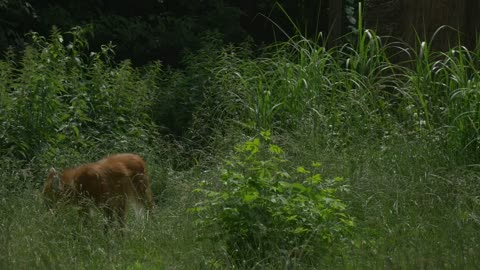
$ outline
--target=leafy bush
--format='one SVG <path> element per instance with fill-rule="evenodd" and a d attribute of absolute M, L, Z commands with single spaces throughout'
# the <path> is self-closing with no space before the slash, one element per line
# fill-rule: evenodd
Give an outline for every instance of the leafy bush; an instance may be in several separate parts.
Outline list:
<path fill-rule="evenodd" d="M 85 36 L 87 28 L 74 28 L 71 32 L 64 34 L 54 29 L 50 37 L 46 38 L 35 33 L 30 33 L 31 43 L 20 56 L 11 52 L 7 52 L 7 59 L 0 62 L 0 131 L 0 153 L 28 160 L 41 154 L 54 152 L 57 147 L 78 148 L 88 148 L 100 143 L 103 149 L 112 149 L 127 148 L 137 141 L 143 145 L 154 133 L 155 127 L 150 117 L 151 104 L 156 90 L 155 78 L 161 68 L 157 63 L 147 68 L 143 75 L 127 61 L 118 65 L 113 62 L 113 45 L 103 45 L 100 52 L 89 52 Z"/>
<path fill-rule="evenodd" d="M 204 195 L 204 199 L 190 210 L 198 215 L 197 221 L 199 226 L 204 229 L 203 234 L 207 239 L 224 243 L 227 252 L 235 262 L 249 265 L 264 259 L 279 256 L 293 260 L 307 258 L 312 255 L 318 256 L 329 250 L 344 239 L 353 225 L 353 219 L 345 213 L 346 205 L 337 196 L 338 191 L 347 191 L 347 186 L 342 183 L 342 178 L 324 179 L 316 171 L 321 164 L 313 163 L 311 169 L 301 166 L 294 168 L 286 158 L 282 149 L 271 142 L 270 132 L 262 132 L 261 136 L 237 146 L 233 157 L 223 165 L 221 178 L 210 181 L 204 181 L 196 191 Z"/>

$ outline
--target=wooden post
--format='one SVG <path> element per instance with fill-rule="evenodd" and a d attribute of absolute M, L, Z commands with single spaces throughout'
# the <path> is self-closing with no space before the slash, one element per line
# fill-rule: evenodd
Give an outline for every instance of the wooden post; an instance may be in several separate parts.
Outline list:
<path fill-rule="evenodd" d="M 329 24 L 329 31 L 328 42 L 330 47 L 337 45 L 339 41 L 339 39 L 343 34 L 343 0 L 329 0 L 329 10 L 328 14 Z"/>

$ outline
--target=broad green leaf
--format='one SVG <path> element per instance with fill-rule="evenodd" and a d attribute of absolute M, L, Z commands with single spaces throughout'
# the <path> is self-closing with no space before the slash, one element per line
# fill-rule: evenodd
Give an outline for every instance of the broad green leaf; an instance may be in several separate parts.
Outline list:
<path fill-rule="evenodd" d="M 283 181 L 279 181 L 278 184 L 282 187 L 286 188 L 290 188 L 291 186 L 291 184 L 287 182 Z"/>
<path fill-rule="evenodd" d="M 265 141 L 269 141 L 271 137 L 271 131 L 269 130 L 265 130 L 267 131 L 261 131 L 260 134 L 263 138 Z"/>
<path fill-rule="evenodd" d="M 301 191 L 302 192 L 306 190 L 306 187 L 300 183 L 295 183 L 291 184 L 292 187 Z"/>
<path fill-rule="evenodd" d="M 308 229 L 303 227 L 297 227 L 294 231 L 295 234 L 303 234 L 311 230 Z"/>
<path fill-rule="evenodd" d="M 66 136 L 63 134 L 58 134 L 57 137 L 58 141 L 61 142 L 65 140 Z"/>
<path fill-rule="evenodd" d="M 270 144 L 269 149 L 270 152 L 274 154 L 279 154 L 283 153 L 283 151 L 279 146 L 272 144 Z"/>
<path fill-rule="evenodd" d="M 319 162 L 312 162 L 312 167 L 317 167 L 317 168 L 322 166 L 323 165 Z"/>
<path fill-rule="evenodd" d="M 76 137 L 79 137 L 80 135 L 80 134 L 79 130 L 77 126 L 73 126 L 72 128 L 74 132 Z"/>
<path fill-rule="evenodd" d="M 310 172 L 303 167 L 302 166 L 298 166 L 300 167 L 297 167 L 297 172 L 300 173 L 305 174 L 309 174 Z"/>
<path fill-rule="evenodd" d="M 316 174 L 311 177 L 307 179 L 313 183 L 311 184 L 317 184 L 322 182 L 322 178 L 320 174 Z"/>
<path fill-rule="evenodd" d="M 259 197 L 259 193 L 256 191 L 251 191 L 253 192 L 249 192 L 243 195 L 243 201 L 247 203 L 249 203 L 255 200 Z"/>
<path fill-rule="evenodd" d="M 293 215 L 288 217 L 287 216 L 287 221 L 292 221 L 297 219 L 299 217 L 297 215 Z"/>
<path fill-rule="evenodd" d="M 291 176 L 287 173 L 289 172 L 284 171 L 280 171 L 276 173 L 278 176 L 285 178 L 290 178 Z"/>

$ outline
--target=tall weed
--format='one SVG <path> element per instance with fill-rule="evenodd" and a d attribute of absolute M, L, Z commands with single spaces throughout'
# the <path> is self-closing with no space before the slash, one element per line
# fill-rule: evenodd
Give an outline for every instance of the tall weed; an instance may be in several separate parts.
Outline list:
<path fill-rule="evenodd" d="M 113 62 L 113 45 L 102 46 L 101 52 L 89 52 L 85 37 L 87 29 L 75 28 L 70 32 L 64 34 L 54 29 L 50 37 L 46 38 L 35 33 L 30 33 L 31 43 L 19 56 L 11 54 L 0 63 L 2 82 L 0 93 L 2 107 L 0 143 L 2 155 L 8 155 L 27 160 L 43 154 L 52 155 L 57 147 L 87 148 L 97 144 L 103 144 L 105 148 L 116 147 L 121 148 L 122 142 L 126 142 L 126 138 L 136 138 L 140 141 L 148 141 L 155 132 L 154 125 L 151 119 L 151 107 L 156 88 L 152 86 L 151 74 L 145 78 L 127 61 L 118 65 Z M 151 65 L 149 73 L 159 73 L 160 65 Z"/>
<path fill-rule="evenodd" d="M 299 166 L 295 168 L 290 164 L 281 148 L 271 142 L 270 132 L 262 132 L 260 137 L 236 146 L 234 155 L 223 165 L 221 177 L 208 181 L 201 182 L 200 186 L 196 191 L 202 194 L 203 198 L 191 211 L 198 215 L 197 222 L 201 236 L 224 246 L 226 253 L 235 265 L 249 268 L 276 264 L 277 257 L 284 257 L 286 264 L 301 265 L 308 261 L 321 262 L 325 256 L 334 254 L 334 250 L 341 249 L 349 237 L 350 230 L 353 226 L 353 219 L 345 213 L 347 206 L 337 197 L 337 193 L 348 191 L 348 187 L 342 184 L 342 178 L 324 179 L 316 170 L 321 164 L 315 163 L 308 167 Z"/>

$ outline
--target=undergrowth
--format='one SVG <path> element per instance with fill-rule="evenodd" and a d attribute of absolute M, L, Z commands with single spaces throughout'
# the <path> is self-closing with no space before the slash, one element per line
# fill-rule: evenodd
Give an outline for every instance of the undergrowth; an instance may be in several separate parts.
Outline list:
<path fill-rule="evenodd" d="M 66 34 L 56 30 L 47 38 L 31 33 L 31 43 L 24 52 L 7 52 L 5 59 L 0 61 L 0 269 L 40 268 L 161 269 L 196 269 L 219 268 L 265 269 L 473 269 L 478 265 L 480 217 L 478 154 L 479 140 L 479 49 L 454 46 L 447 52 L 431 51 L 429 42 L 425 41 L 416 49 L 401 43 L 387 43 L 373 32 L 359 27 L 347 44 L 331 49 L 297 35 L 287 42 L 254 51 L 249 40 L 241 47 L 221 44 L 213 33 L 204 38 L 204 50 L 186 53 L 184 70 L 173 70 L 156 63 L 136 69 L 128 62 L 116 63 L 113 56 L 114 46 L 106 44 L 100 52 L 90 52 L 83 38 L 84 30 L 77 28 Z M 154 188 L 156 208 L 146 223 L 130 220 L 124 235 L 104 235 L 100 224 L 83 226 L 72 208 L 59 208 L 55 216 L 43 206 L 39 191 L 49 167 L 68 167 L 95 160 L 104 155 L 120 151 L 140 153 L 146 159 Z M 329 181 L 340 175 L 344 181 Z M 340 192 L 346 185 L 350 192 Z"/>
<path fill-rule="evenodd" d="M 332 254 L 344 247 L 344 241 L 350 237 L 349 233 L 354 224 L 353 219 L 346 214 L 346 204 L 336 197 L 338 192 L 348 192 L 348 186 L 342 184 L 343 178 L 324 179 L 316 170 L 322 165 L 316 162 L 307 167 L 301 166 L 294 167 L 285 157 L 283 150 L 271 141 L 270 132 L 264 131 L 256 138 L 235 146 L 235 152 L 222 168 L 221 178 L 202 181 L 197 191 L 204 196 L 190 211 L 198 215 L 196 221 L 201 239 L 207 239 L 222 245 L 231 261 L 227 265 L 214 261 L 215 268 L 224 268 L 229 265 L 245 268 L 260 268 L 282 263 L 291 267 L 301 267 L 303 260 L 313 260 L 320 262 L 325 257 Z M 284 258 L 280 263 L 278 257 Z"/>

